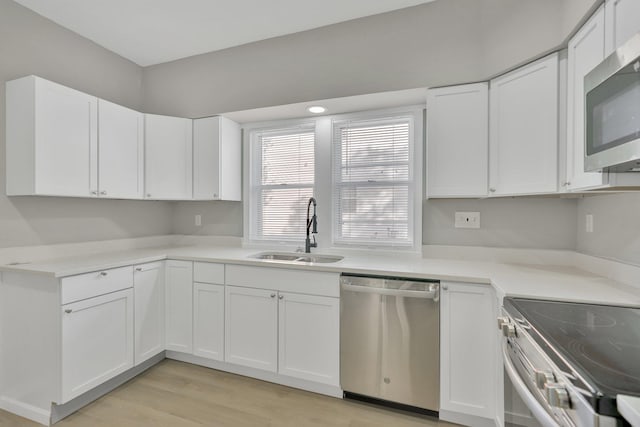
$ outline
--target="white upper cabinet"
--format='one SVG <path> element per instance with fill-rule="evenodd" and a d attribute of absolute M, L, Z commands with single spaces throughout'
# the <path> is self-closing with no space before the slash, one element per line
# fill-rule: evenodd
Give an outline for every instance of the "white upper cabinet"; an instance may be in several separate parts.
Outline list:
<path fill-rule="evenodd" d="M 488 83 L 479 83 L 427 90 L 427 197 L 482 197 L 487 195 L 488 181 Z"/>
<path fill-rule="evenodd" d="M 594 172 L 584 172 L 585 145 L 584 118 L 584 76 L 604 59 L 605 53 L 605 14 L 604 7 L 600 7 L 587 23 L 579 30 L 569 42 L 568 46 L 567 131 L 567 179 L 563 184 L 569 190 L 584 189 L 604 185 L 607 178 L 606 174 Z"/>
<path fill-rule="evenodd" d="M 101 99 L 98 102 L 98 172 L 98 195 L 102 197 L 128 199 L 141 199 L 143 195 L 143 150 L 144 114 Z"/>
<path fill-rule="evenodd" d="M 640 174 L 599 172 L 584 172 L 585 146 L 585 132 L 584 77 L 606 57 L 640 29 L 640 0 L 610 0 L 597 10 L 594 14 L 570 40 L 568 46 L 567 154 L 567 176 L 563 183 L 568 191 L 575 191 L 612 188 L 633 187 L 640 185 Z"/>
<path fill-rule="evenodd" d="M 97 192 L 97 98 L 32 75 L 6 83 L 6 105 L 7 195 L 40 195 L 90 197 Z"/>
<path fill-rule="evenodd" d="M 605 3 L 605 25 L 606 29 L 605 36 L 605 56 L 607 56 L 627 41 L 640 30 L 640 0 L 607 0 Z"/>
<path fill-rule="evenodd" d="M 553 193 L 557 192 L 558 171 L 558 54 L 555 53 L 490 81 L 490 174 L 489 189 L 491 195 L 507 195 Z"/>
<path fill-rule="evenodd" d="M 224 200 L 241 201 L 241 132 L 238 124 L 224 117 L 218 116 L 193 120 L 193 197 L 197 200 Z"/>
<path fill-rule="evenodd" d="M 192 184 L 193 180 L 192 171 L 193 160 L 192 155 L 192 120 L 188 119 L 166 116 L 145 114 L 145 198 L 152 199 L 183 200 L 192 199 Z"/>

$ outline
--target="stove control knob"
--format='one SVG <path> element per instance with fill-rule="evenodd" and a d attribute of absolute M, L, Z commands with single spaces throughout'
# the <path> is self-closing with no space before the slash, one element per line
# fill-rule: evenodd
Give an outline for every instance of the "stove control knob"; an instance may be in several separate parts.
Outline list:
<path fill-rule="evenodd" d="M 515 325 L 514 325 L 510 323 L 506 324 L 502 324 L 502 331 L 504 336 L 509 338 L 510 337 L 516 337 L 516 330 Z"/>
<path fill-rule="evenodd" d="M 546 386 L 555 383 L 555 377 L 551 371 L 535 371 L 535 377 L 536 385 L 540 390 L 544 390 Z"/>
<path fill-rule="evenodd" d="M 503 316 L 497 318 L 498 329 L 502 330 L 504 324 L 508 324 L 509 322 L 509 318 L 505 316 Z"/>
<path fill-rule="evenodd" d="M 558 385 L 554 385 L 550 386 L 547 386 L 547 400 L 551 406 L 563 409 L 570 409 L 571 405 L 569 395 L 565 387 Z"/>

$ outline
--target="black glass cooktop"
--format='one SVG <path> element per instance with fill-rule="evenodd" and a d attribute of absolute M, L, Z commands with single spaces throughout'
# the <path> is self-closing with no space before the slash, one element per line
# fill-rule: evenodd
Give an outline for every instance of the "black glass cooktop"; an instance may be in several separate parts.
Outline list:
<path fill-rule="evenodd" d="M 618 394 L 624 394 L 640 396 L 640 308 L 631 308 L 614 306 L 509 298 L 509 301 L 539 333 L 558 351 L 562 354 L 573 368 L 578 372 L 598 391 L 606 396 L 614 397 Z"/>

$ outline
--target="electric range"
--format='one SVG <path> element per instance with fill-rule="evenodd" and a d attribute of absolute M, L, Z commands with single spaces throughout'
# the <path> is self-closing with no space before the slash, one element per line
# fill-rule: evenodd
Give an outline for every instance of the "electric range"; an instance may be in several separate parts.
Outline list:
<path fill-rule="evenodd" d="M 616 398 L 618 394 L 640 396 L 640 308 L 515 298 L 505 298 L 503 305 L 503 316 L 497 320 L 504 336 L 503 347 L 505 359 L 505 368 L 515 387 L 533 414 L 543 425 L 556 426 L 628 426 L 616 409 Z"/>

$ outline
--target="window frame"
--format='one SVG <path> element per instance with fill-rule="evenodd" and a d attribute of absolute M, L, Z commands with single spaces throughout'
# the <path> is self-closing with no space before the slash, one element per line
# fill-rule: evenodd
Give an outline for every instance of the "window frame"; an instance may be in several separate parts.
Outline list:
<path fill-rule="evenodd" d="M 365 112 L 360 112 L 333 117 L 331 129 L 331 195 L 330 199 L 331 207 L 331 243 L 334 248 L 358 248 L 378 250 L 420 251 L 422 244 L 422 193 L 423 175 L 422 148 L 424 144 L 423 122 L 424 118 L 424 107 L 418 106 Z M 335 158 L 336 153 L 334 146 L 341 142 L 333 140 L 337 134 L 337 129 L 344 128 L 347 123 L 352 122 L 357 125 L 369 123 L 373 126 L 402 121 L 404 118 L 409 122 L 408 173 L 408 178 L 406 182 L 408 189 L 408 205 L 407 209 L 409 242 L 405 243 L 401 242 L 364 240 L 358 241 L 347 241 L 338 239 L 338 216 L 336 199 L 339 195 L 338 182 L 336 183 L 338 163 Z M 406 184 L 396 184 L 391 181 L 372 184 L 371 187 L 386 185 L 393 186 Z M 348 183 L 341 187 L 349 187 Z"/>
<path fill-rule="evenodd" d="M 244 145 L 245 152 L 249 155 L 244 156 L 243 167 L 246 172 L 243 187 L 244 198 L 243 227 L 245 231 L 243 240 L 244 244 L 250 246 L 255 245 L 259 246 L 263 245 L 268 246 L 299 245 L 300 242 L 304 242 L 304 235 L 296 239 L 284 237 L 265 238 L 257 233 L 259 212 L 257 195 L 261 192 L 255 187 L 264 188 L 308 188 L 309 185 L 294 184 L 270 185 L 254 185 L 256 181 L 257 161 L 262 165 L 261 152 L 258 147 L 260 134 L 281 132 L 285 133 L 298 131 L 302 132 L 309 131 L 314 132 L 314 159 L 316 154 L 317 137 L 316 132 L 316 124 L 314 120 L 283 120 L 274 122 L 262 123 L 253 123 L 243 127 Z M 317 164 L 314 168 L 314 180 L 311 186 L 312 194 L 315 194 L 316 184 L 316 174 Z"/>
<path fill-rule="evenodd" d="M 257 240 L 251 238 L 251 220 L 252 210 L 256 210 L 251 198 L 251 133 L 257 130 L 267 131 L 299 126 L 315 127 L 315 144 L 314 153 L 315 159 L 314 196 L 317 200 L 318 230 L 317 241 L 319 247 L 313 251 L 338 249 L 342 251 L 389 251 L 404 253 L 420 254 L 422 250 L 422 210 L 424 199 L 423 189 L 424 185 L 424 161 L 423 154 L 425 143 L 424 126 L 426 109 L 425 105 L 409 105 L 405 106 L 340 114 L 292 119 L 285 119 L 246 123 L 242 125 L 243 138 L 243 230 L 242 247 L 265 248 L 287 251 L 304 248 L 304 234 L 294 241 L 290 240 Z M 412 145 L 413 155 L 412 165 L 414 177 L 413 200 L 413 246 L 383 246 L 367 244 L 335 244 L 333 240 L 333 142 L 333 121 L 385 118 L 394 115 L 410 115 L 414 116 Z M 330 174 L 327 178 L 327 170 Z"/>

